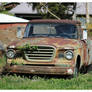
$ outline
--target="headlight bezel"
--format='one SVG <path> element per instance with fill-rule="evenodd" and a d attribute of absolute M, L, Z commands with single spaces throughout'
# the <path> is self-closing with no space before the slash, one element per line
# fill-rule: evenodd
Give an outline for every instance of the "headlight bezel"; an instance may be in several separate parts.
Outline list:
<path fill-rule="evenodd" d="M 15 50 L 11 49 L 8 49 L 6 52 L 6 54 L 7 58 L 11 59 L 15 58 L 16 53 Z M 12 54 L 13 55 L 10 55 L 8 54 Z M 11 52 L 12 53 L 10 53 L 10 52 Z"/>
<path fill-rule="evenodd" d="M 74 56 L 74 54 L 72 50 L 68 50 L 64 52 L 64 57 L 68 60 L 72 60 Z M 67 55 L 70 54 L 71 52 L 71 58 Z"/>

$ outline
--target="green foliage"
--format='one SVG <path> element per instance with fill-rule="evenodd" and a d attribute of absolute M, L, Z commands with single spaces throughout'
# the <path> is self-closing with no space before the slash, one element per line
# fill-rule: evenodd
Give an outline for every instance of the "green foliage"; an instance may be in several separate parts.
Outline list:
<path fill-rule="evenodd" d="M 92 74 L 84 74 L 86 75 L 81 75 L 77 78 L 68 79 L 58 78 L 53 78 L 47 79 L 40 77 L 35 76 L 31 79 L 26 77 L 22 77 L 14 75 L 15 76 L 3 76 L 0 80 L 0 89 L 32 89 L 30 90 L 34 89 L 36 90 L 47 89 L 45 90 L 50 89 L 55 89 L 53 90 L 58 89 L 58 90 L 62 89 L 66 90 L 67 89 L 75 89 L 73 90 L 78 89 L 76 90 L 83 89 L 92 89 Z"/>
<path fill-rule="evenodd" d="M 3 6 L 7 3 L 6 2 L 2 2 L 4 3 L 1 3 L 0 8 L 0 13 L 11 15 L 13 16 L 14 14 L 9 13 L 8 9 L 7 11 L 6 8 Z"/>
<path fill-rule="evenodd" d="M 92 38 L 92 30 L 88 30 L 88 37 Z"/>
<path fill-rule="evenodd" d="M 6 62 L 6 58 L 7 57 L 3 56 L 1 57 L 0 58 L 0 67 L 1 69 L 4 65 L 5 67 Z"/>
<path fill-rule="evenodd" d="M 14 61 L 13 59 L 11 63 L 14 65 L 19 65 L 19 63 Z"/>
<path fill-rule="evenodd" d="M 10 13 L 6 10 L 3 11 L 0 11 L 0 13 L 7 14 L 11 16 L 15 15 Z"/>
<path fill-rule="evenodd" d="M 36 46 L 30 46 L 30 44 L 26 43 L 28 44 L 26 44 L 22 46 L 17 47 L 17 49 L 22 51 L 27 50 L 37 50 L 39 48 Z"/>
<path fill-rule="evenodd" d="M 73 14 L 74 14 L 74 12 L 76 8 L 76 3 L 43 3 L 45 7 L 46 6 L 48 11 L 49 8 L 50 12 L 51 12 L 57 16 L 62 19 L 67 19 L 65 18 L 70 19 L 71 19 Z M 33 3 L 33 10 L 36 9 L 37 9 L 39 13 L 44 17 L 42 18 L 45 18 L 50 19 L 48 18 L 52 19 L 50 18 L 55 19 L 54 15 L 53 17 L 49 12 L 46 12 L 46 8 L 41 5 L 43 4 L 39 3 Z M 71 6 L 74 6 L 72 8 L 68 8 Z M 68 12 L 71 12 L 71 14 L 68 14 Z M 43 10 L 43 11 L 42 12 L 42 10 Z"/>
<path fill-rule="evenodd" d="M 6 57 L 5 56 L 1 56 L 0 59 L 0 74 L 2 74 L 3 69 L 6 64 Z"/>
<path fill-rule="evenodd" d="M 1 3 L 0 6 L 0 12 L 5 10 L 4 5 L 6 3 Z"/>
<path fill-rule="evenodd" d="M 88 32 L 88 37 L 92 38 L 92 24 L 90 23 L 88 24 L 86 24 L 86 25 Z"/>

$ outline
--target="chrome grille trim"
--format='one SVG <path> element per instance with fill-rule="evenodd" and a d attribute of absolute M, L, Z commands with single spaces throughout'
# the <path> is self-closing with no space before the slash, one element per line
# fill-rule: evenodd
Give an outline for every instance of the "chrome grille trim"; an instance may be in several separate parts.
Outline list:
<path fill-rule="evenodd" d="M 45 46 L 41 45 L 40 46 L 36 46 L 38 47 L 37 51 L 33 51 L 33 52 L 30 50 L 24 51 L 25 59 L 29 61 L 44 61 L 42 62 L 47 61 L 49 62 L 50 61 L 52 61 L 52 60 L 55 56 L 56 51 L 55 47 L 46 45 Z"/>

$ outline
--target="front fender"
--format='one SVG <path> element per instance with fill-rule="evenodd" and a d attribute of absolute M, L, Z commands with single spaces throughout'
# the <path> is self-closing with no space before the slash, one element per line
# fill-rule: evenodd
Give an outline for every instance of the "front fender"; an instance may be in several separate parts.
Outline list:
<path fill-rule="evenodd" d="M 77 59 L 79 55 L 80 57 L 80 68 L 84 63 L 84 62 L 83 58 L 84 60 L 83 55 L 83 49 L 81 48 L 77 48 L 79 49 L 75 49 L 74 52 L 75 64 L 76 66 L 76 63 L 79 62 L 79 60 L 78 62 Z"/>

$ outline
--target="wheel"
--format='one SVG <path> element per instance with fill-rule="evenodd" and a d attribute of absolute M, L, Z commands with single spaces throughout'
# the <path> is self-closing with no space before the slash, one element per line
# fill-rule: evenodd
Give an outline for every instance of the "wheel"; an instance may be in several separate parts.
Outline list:
<path fill-rule="evenodd" d="M 83 74 L 87 73 L 87 68 L 84 64 L 81 68 L 81 73 Z"/>

